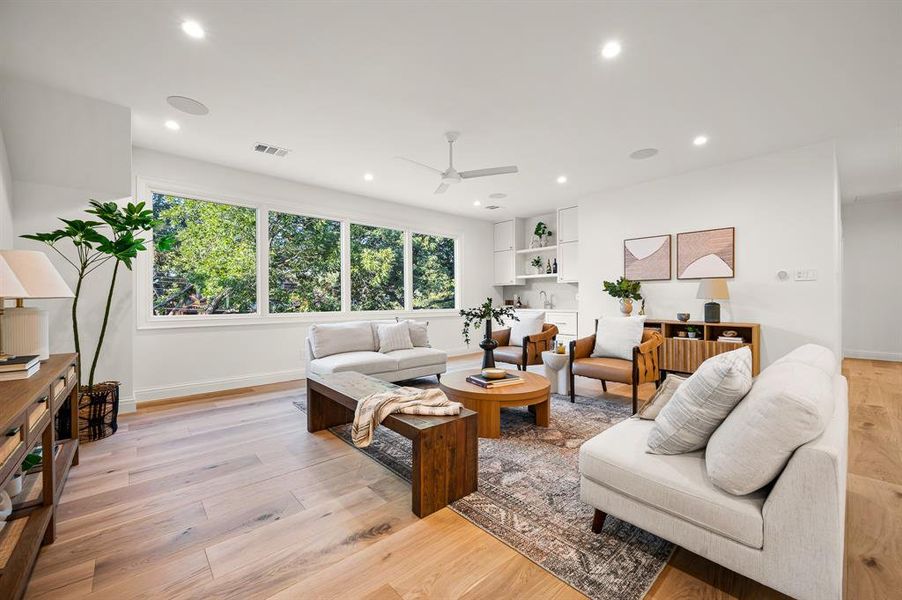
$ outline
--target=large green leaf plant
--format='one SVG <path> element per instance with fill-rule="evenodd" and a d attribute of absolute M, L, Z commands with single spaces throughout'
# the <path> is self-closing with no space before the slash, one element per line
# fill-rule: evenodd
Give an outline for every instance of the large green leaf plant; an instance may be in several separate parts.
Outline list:
<path fill-rule="evenodd" d="M 78 320 L 78 305 L 85 279 L 96 270 L 113 260 L 113 268 L 105 304 L 102 324 L 90 368 L 87 387 L 93 388 L 96 368 L 106 334 L 118 272 L 121 264 L 130 270 L 139 252 L 146 250 L 145 241 L 140 235 L 153 230 L 157 223 L 151 210 L 145 208 L 145 203 L 129 203 L 123 207 L 114 202 L 99 202 L 92 199 L 86 212 L 98 220 L 60 219 L 66 227 L 49 232 L 23 235 L 23 238 L 44 243 L 60 255 L 78 274 L 71 314 L 75 351 L 81 353 Z M 172 242 L 169 237 L 155 240 L 155 250 L 162 252 L 168 250 Z M 71 257 L 58 246 L 67 239 L 75 248 L 75 256 Z"/>

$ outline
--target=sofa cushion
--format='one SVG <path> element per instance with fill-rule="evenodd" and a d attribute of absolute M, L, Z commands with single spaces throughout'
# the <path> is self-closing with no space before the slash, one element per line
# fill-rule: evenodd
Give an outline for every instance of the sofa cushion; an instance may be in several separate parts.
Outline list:
<path fill-rule="evenodd" d="M 664 381 L 656 391 L 653 397 L 646 403 L 642 407 L 637 414 L 640 419 L 654 420 L 663 408 L 670 400 L 676 391 L 687 378 L 668 373 Z"/>
<path fill-rule="evenodd" d="M 838 372 L 838 363 L 834 354 L 829 348 L 815 344 L 805 344 L 788 353 L 773 363 L 775 365 L 789 362 L 802 363 L 815 367 L 823 371 L 831 377 Z"/>
<path fill-rule="evenodd" d="M 376 351 L 377 348 L 371 323 L 367 321 L 352 321 L 348 322 L 316 324 L 310 326 L 308 333 L 314 358 L 321 358 L 346 352 L 363 351 Z"/>
<path fill-rule="evenodd" d="M 348 371 L 354 371 L 368 375 L 399 370 L 399 363 L 398 359 L 389 355 L 371 351 L 357 351 L 331 355 L 310 361 L 310 367 L 313 372 L 319 374 L 325 374 Z"/>
<path fill-rule="evenodd" d="M 573 374 L 598 379 L 609 380 L 624 383 L 632 383 L 632 362 L 626 360 L 615 358 L 588 358 L 584 359 L 574 359 Z"/>
<path fill-rule="evenodd" d="M 409 326 L 407 321 L 396 322 L 376 325 L 378 340 L 378 348 L 379 352 L 386 353 L 396 350 L 408 349 L 413 348 L 413 344 L 410 338 L 409 330 Z"/>
<path fill-rule="evenodd" d="M 617 358 L 631 361 L 633 348 L 641 343 L 646 316 L 634 316 L 632 317 L 604 317 L 598 320 L 596 331 L 595 346 L 591 356 L 602 358 Z"/>
<path fill-rule="evenodd" d="M 428 321 L 421 321 L 407 320 L 411 341 L 414 347 L 430 347 L 428 335 Z"/>
<path fill-rule="evenodd" d="M 765 486 L 778 476 L 796 449 L 821 434 L 834 413 L 834 379 L 837 375 L 830 376 L 819 367 L 794 361 L 786 361 L 773 363 L 757 377 L 749 392 L 711 437 L 708 445 L 707 472 L 712 481 L 721 488 L 733 494 L 745 494 Z"/>
<path fill-rule="evenodd" d="M 522 346 L 523 338 L 527 336 L 542 333 L 543 326 L 545 322 L 545 312 L 534 314 L 525 313 L 517 313 L 519 321 L 512 321 L 510 325 L 510 339 L 509 344 L 512 346 Z"/>
<path fill-rule="evenodd" d="M 387 353 L 386 355 L 397 360 L 399 365 L 398 369 L 409 369 L 419 367 L 445 364 L 447 361 L 447 355 L 444 351 L 436 349 L 419 347 L 421 348 L 416 348 L 397 350 Z"/>
<path fill-rule="evenodd" d="M 580 448 L 579 463 L 580 473 L 590 480 L 626 495 L 640 502 L 753 548 L 761 548 L 763 544 L 763 522 L 762 509 L 766 494 L 760 493 L 743 496 L 734 496 L 719 489 L 708 480 L 702 450 L 678 455 L 654 455 L 645 452 L 645 441 L 653 426 L 652 420 L 626 419 L 584 443 Z"/>
<path fill-rule="evenodd" d="M 648 452 L 660 454 L 676 454 L 697 450 L 704 447 L 711 435 L 749 390 L 752 384 L 751 367 L 751 352 L 748 346 L 711 357 L 703 362 L 693 374 L 682 383 L 655 419 L 653 428 L 648 438 Z"/>

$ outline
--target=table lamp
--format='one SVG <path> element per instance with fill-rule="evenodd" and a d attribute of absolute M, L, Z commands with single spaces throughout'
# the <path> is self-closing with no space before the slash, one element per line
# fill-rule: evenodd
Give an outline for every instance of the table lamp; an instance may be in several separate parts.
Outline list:
<path fill-rule="evenodd" d="M 704 321 L 707 323 L 720 323 L 720 304 L 713 301 L 717 299 L 729 299 L 729 294 L 726 280 L 722 279 L 703 279 L 700 283 L 697 294 L 697 298 L 709 300 L 704 306 Z"/>
<path fill-rule="evenodd" d="M 46 311 L 35 307 L 24 307 L 23 299 L 73 298 L 74 294 L 45 254 L 39 251 L 15 250 L 0 250 L 0 258 L 15 276 L 22 289 L 13 293 L 0 293 L 0 297 L 17 299 L 17 305 L 0 314 L 0 347 L 21 355 L 38 355 L 41 361 L 49 359 L 49 319 Z"/>
<path fill-rule="evenodd" d="M 4 352 L 2 323 L 3 319 L 5 304 L 5 298 L 10 297 L 16 298 L 26 294 L 28 294 L 13 270 L 2 255 L 0 255 L 0 362 L 4 362 L 14 357 Z"/>

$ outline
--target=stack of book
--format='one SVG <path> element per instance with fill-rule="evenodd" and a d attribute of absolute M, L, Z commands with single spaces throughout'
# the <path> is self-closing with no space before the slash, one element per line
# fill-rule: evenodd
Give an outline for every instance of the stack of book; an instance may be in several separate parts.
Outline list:
<path fill-rule="evenodd" d="M 722 335 L 717 338 L 717 342 L 724 342 L 740 344 L 744 343 L 743 338 L 738 336 L 726 336 Z"/>
<path fill-rule="evenodd" d="M 483 388 L 489 389 L 522 383 L 524 378 L 510 373 L 506 373 L 504 378 L 496 379 L 489 379 L 479 374 L 469 375 L 466 380 L 470 383 L 477 385 Z"/>
<path fill-rule="evenodd" d="M 8 381 L 12 380 L 25 379 L 36 373 L 40 368 L 40 363 L 38 355 L 30 355 L 26 356 L 13 356 L 4 361 L 0 361 L 0 381 Z"/>

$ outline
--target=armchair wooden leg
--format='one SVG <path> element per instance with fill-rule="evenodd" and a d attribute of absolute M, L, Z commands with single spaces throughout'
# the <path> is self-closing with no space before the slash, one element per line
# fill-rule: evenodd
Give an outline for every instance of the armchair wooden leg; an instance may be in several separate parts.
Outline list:
<path fill-rule="evenodd" d="M 575 377 L 571 369 L 569 376 L 569 387 L 571 403 L 575 403 L 575 390 L 574 383 Z"/>
<path fill-rule="evenodd" d="M 592 522 L 591 529 L 592 532 L 597 534 L 602 532 L 603 526 L 607 515 L 602 511 L 598 509 L 595 509 Z"/>
<path fill-rule="evenodd" d="M 657 390 L 660 386 L 660 380 L 655 380 L 655 387 Z"/>
<path fill-rule="evenodd" d="M 634 379 L 632 386 L 632 412 L 634 415 L 637 411 L 638 395 L 638 386 Z"/>
<path fill-rule="evenodd" d="M 440 383 L 441 379 L 441 374 L 439 373 L 438 372 L 435 376 L 438 383 Z"/>
<path fill-rule="evenodd" d="M 604 392 L 607 392 L 606 380 L 601 380 L 602 387 Z"/>

